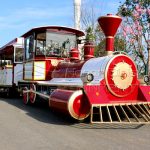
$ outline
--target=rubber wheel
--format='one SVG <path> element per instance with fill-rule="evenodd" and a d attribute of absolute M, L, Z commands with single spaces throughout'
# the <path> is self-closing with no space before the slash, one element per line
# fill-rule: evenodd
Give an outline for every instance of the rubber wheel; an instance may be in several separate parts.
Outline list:
<path fill-rule="evenodd" d="M 28 92 L 25 92 L 29 90 L 28 89 L 27 87 L 24 87 L 23 92 L 23 103 L 27 105 L 29 102 L 29 96 Z"/>
<path fill-rule="evenodd" d="M 30 91 L 29 97 L 31 104 L 34 104 L 36 101 L 36 94 L 34 92 L 30 92 L 32 91 L 36 91 L 36 87 L 33 83 L 30 87 Z"/>

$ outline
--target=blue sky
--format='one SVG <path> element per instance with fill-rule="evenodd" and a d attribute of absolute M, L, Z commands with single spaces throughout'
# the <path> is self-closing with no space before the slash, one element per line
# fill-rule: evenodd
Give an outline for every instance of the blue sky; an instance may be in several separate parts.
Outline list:
<path fill-rule="evenodd" d="M 29 30 L 34 27 L 45 25 L 58 25 L 74 27 L 73 12 L 73 0 L 11 0 L 3 0 L 2 2 L 1 0 L 0 11 L 0 47 L 4 45 L 15 38 L 18 37 Z M 95 4 L 94 5 L 97 11 L 96 14 L 98 16 L 103 15 L 109 13 L 115 14 L 117 11 L 119 4 L 120 1 L 125 1 L 123 0 L 93 0 Z M 86 3 L 90 0 L 81 0 L 85 3 Z"/>

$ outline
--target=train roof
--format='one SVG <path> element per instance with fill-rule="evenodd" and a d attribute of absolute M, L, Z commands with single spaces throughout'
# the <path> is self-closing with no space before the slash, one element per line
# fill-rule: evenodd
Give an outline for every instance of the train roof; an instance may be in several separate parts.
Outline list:
<path fill-rule="evenodd" d="M 12 50 L 13 52 L 13 47 L 23 47 L 23 43 L 24 43 L 23 37 L 18 37 L 20 38 L 16 38 L 8 43 L 2 47 L 0 49 L 0 54 L 4 53 L 8 53 L 6 52 L 11 53 Z"/>
<path fill-rule="evenodd" d="M 75 29 L 75 28 L 66 27 L 62 26 L 40 26 L 42 27 L 37 27 L 33 28 L 21 36 L 22 37 L 26 37 L 32 33 L 33 32 L 40 32 L 50 30 L 48 31 L 56 32 L 61 31 L 65 33 L 70 33 L 75 34 L 80 37 L 85 35 L 85 33 L 83 31 Z"/>
<path fill-rule="evenodd" d="M 37 27 L 33 28 L 18 38 L 16 38 L 8 43 L 2 47 L 0 49 L 0 54 L 7 53 L 11 53 L 13 51 L 13 47 L 16 46 L 24 47 L 23 46 L 24 43 L 22 42 L 24 41 L 23 38 L 25 38 L 29 35 L 34 32 L 43 32 L 49 30 L 47 31 L 57 32 L 59 31 L 60 33 L 60 31 L 64 33 L 68 33 L 77 35 L 78 37 L 85 36 L 85 33 L 83 31 L 68 27 L 60 26 L 40 26 L 42 27 Z"/>

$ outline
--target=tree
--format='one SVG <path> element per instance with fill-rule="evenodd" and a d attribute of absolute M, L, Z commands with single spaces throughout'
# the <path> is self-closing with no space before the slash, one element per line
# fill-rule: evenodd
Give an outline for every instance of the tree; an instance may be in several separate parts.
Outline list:
<path fill-rule="evenodd" d="M 119 51 L 126 52 L 126 47 L 125 49 L 126 45 L 124 38 L 121 36 L 120 36 L 119 32 L 115 37 L 114 42 L 114 51 Z M 105 47 L 105 39 L 104 39 L 99 43 L 98 44 L 95 48 L 95 55 L 96 57 L 100 56 L 104 56 L 105 54 L 105 50 L 106 52 Z"/>
<path fill-rule="evenodd" d="M 104 56 L 106 51 L 105 50 L 105 36 L 102 30 L 97 21 L 97 19 L 100 15 L 100 10 L 99 8 L 97 13 L 96 5 L 104 6 L 102 2 L 103 1 L 95 0 L 84 0 L 82 1 L 81 18 L 81 26 L 84 31 L 85 29 L 86 35 L 86 41 L 90 41 L 94 43 L 95 45 L 95 51 L 94 53 L 96 57 L 103 56 Z M 119 34 L 118 33 L 115 39 L 115 50 L 118 51 L 124 51 L 125 49 L 125 42 L 123 37 Z"/>
<path fill-rule="evenodd" d="M 102 5 L 100 1 L 98 0 L 82 0 L 81 13 L 81 26 L 83 30 L 87 30 L 87 28 L 91 27 L 94 32 L 95 27 L 96 29 L 97 23 L 97 19 L 100 15 L 100 8 L 98 11 L 96 5 Z"/>
<path fill-rule="evenodd" d="M 123 20 L 122 27 L 122 31 L 126 41 L 126 51 L 133 56 L 136 61 L 138 65 L 138 69 L 141 75 L 142 74 L 149 74 L 150 76 L 150 0 L 126 0 L 124 4 L 120 6 L 119 10 L 119 14 L 124 17 Z"/>
<path fill-rule="evenodd" d="M 102 41 L 104 38 L 104 36 L 102 31 L 99 27 L 97 20 L 97 19 L 100 14 L 100 12 L 97 12 L 96 5 L 101 5 L 102 2 L 99 2 L 99 0 L 84 0 L 82 1 L 81 18 L 81 25 L 82 29 L 86 32 L 86 36 L 85 38 L 86 42 L 89 42 L 89 40 L 92 44 L 92 41 L 95 45 L 96 50 L 97 48 L 97 46 L 101 40 Z"/>
<path fill-rule="evenodd" d="M 93 32 L 93 28 L 89 26 L 86 30 L 86 39 L 85 37 L 86 41 L 91 42 L 95 41 L 95 37 L 96 38 L 94 33 Z"/>

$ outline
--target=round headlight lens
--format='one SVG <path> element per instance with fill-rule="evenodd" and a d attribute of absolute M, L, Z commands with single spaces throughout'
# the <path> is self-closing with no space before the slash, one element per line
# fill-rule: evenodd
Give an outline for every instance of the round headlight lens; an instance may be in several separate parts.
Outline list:
<path fill-rule="evenodd" d="M 93 74 L 88 74 L 87 77 L 87 81 L 89 81 L 89 82 L 93 81 L 94 77 Z"/>

